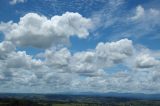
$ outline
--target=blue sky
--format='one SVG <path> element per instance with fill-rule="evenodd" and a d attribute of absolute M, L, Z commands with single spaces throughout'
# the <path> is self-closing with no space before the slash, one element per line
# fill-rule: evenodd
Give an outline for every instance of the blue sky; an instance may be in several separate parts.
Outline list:
<path fill-rule="evenodd" d="M 64 92 L 68 92 L 72 91 L 77 92 L 85 92 L 89 91 L 96 92 L 132 92 L 155 93 L 160 93 L 159 86 L 160 88 L 160 66 L 160 9 L 160 0 L 1 0 L 0 3 L 0 84 L 2 85 L 0 88 L 0 92 L 35 92 L 37 93 L 42 92 L 47 93 Z"/>

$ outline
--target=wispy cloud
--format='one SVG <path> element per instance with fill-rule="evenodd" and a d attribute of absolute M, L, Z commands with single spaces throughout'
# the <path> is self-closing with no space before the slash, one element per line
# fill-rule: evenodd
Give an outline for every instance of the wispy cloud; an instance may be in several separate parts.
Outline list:
<path fill-rule="evenodd" d="M 18 3 L 23 3 L 27 1 L 25 0 L 10 0 L 9 4 L 10 3 L 12 5 L 14 5 Z"/>
<path fill-rule="evenodd" d="M 160 12 L 158 8 L 144 7 L 141 5 L 137 5 L 137 7 L 130 9 L 126 10 L 126 2 L 121 2 L 117 4 L 119 5 L 114 4 L 114 6 L 109 4 L 109 6 L 105 7 L 101 11 L 97 12 L 93 15 L 93 19 L 97 20 L 97 27 L 99 24 L 99 28 L 97 31 L 101 30 L 109 35 L 104 35 L 104 33 L 103 34 L 103 38 L 105 36 L 106 39 L 118 39 L 126 37 L 137 39 L 141 38 L 141 37 L 150 35 L 150 39 L 153 38 L 159 38 L 159 29 L 160 25 L 159 24 L 159 20 Z M 112 7 L 114 8 L 110 8 L 110 6 Z M 102 35 L 100 35 L 98 36 L 102 36 Z"/>

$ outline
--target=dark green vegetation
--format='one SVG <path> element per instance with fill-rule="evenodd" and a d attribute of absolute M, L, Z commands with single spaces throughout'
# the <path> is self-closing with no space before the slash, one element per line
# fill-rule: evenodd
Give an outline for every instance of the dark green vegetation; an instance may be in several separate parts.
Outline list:
<path fill-rule="evenodd" d="M 45 95 L 37 94 L 20 94 L 22 95 L 16 94 L 0 94 L 0 106 L 160 106 L 160 100 L 146 100 L 129 98 L 119 97 L 111 97 L 101 96 L 77 95 L 55 95 L 43 94 Z"/>

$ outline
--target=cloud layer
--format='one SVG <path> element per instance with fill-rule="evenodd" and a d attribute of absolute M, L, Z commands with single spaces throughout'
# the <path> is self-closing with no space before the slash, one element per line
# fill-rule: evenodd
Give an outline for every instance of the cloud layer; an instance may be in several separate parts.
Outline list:
<path fill-rule="evenodd" d="M 19 22 L 13 22 L 11 21 L 7 23 L 1 22 L 0 27 L 0 31 L 4 34 L 5 38 L 0 44 L 0 90 L 6 92 L 42 92 L 46 93 L 51 92 L 80 91 L 85 92 L 89 91 L 100 92 L 108 92 L 112 91 L 117 92 L 142 92 L 153 93 L 160 92 L 160 83 L 159 85 L 160 77 L 160 61 L 158 57 L 159 53 L 158 51 L 154 51 L 144 47 L 138 47 L 133 41 L 126 38 L 115 41 L 109 42 L 99 42 L 95 47 L 95 48 L 77 52 L 72 53 L 67 45 L 72 42 L 70 42 L 70 36 L 76 36 L 81 39 L 82 38 L 87 38 L 89 35 L 89 31 L 94 27 L 93 20 L 89 18 L 84 17 L 78 13 L 67 12 L 59 16 L 54 16 L 50 18 L 50 19 L 42 15 L 38 15 L 37 13 L 28 13 L 20 18 Z M 41 52 L 35 55 L 31 55 L 27 54 L 25 50 L 18 50 L 18 47 L 27 47 L 40 48 L 44 50 L 44 52 Z M 139 6 L 135 15 L 131 20 L 137 20 L 145 14 L 143 8 Z"/>

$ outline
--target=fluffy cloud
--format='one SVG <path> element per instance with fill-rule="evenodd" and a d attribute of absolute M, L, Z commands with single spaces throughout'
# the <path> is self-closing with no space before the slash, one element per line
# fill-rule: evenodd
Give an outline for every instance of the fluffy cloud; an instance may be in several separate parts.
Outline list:
<path fill-rule="evenodd" d="M 41 54 L 41 55 L 44 59 L 44 65 L 45 65 L 55 71 L 61 73 L 65 73 L 70 72 L 69 66 L 70 62 L 71 55 L 70 51 L 66 48 L 63 48 L 59 50 L 46 50 L 44 54 Z"/>
<path fill-rule="evenodd" d="M 52 45 L 67 45 L 69 42 L 69 37 L 72 36 L 76 36 L 80 38 L 86 38 L 89 34 L 88 30 L 92 27 L 92 24 L 91 19 L 85 18 L 83 17 L 79 14 L 77 13 L 67 12 L 61 16 L 54 16 L 49 19 L 47 17 L 39 15 L 35 13 L 29 13 L 22 17 L 21 17 L 19 22 L 17 23 L 10 22 L 6 23 L 1 23 L 0 25 L 0 29 L 5 35 L 5 40 L 10 41 L 19 46 L 30 46 L 40 48 L 47 48 L 51 46 Z"/>
<path fill-rule="evenodd" d="M 136 67 L 139 68 L 151 68 L 158 65 L 160 62 L 153 57 L 148 54 L 141 54 L 137 56 L 136 59 Z"/>
<path fill-rule="evenodd" d="M 132 41 L 127 39 L 123 39 L 115 42 L 101 43 L 97 44 L 96 48 L 94 50 L 82 52 L 76 53 L 72 56 L 70 63 L 71 62 L 69 65 L 71 71 L 72 70 L 82 75 L 91 76 L 97 76 L 102 75 L 102 77 L 105 73 L 103 69 L 105 69 L 109 67 L 111 67 L 116 64 L 118 64 L 124 61 L 125 61 L 126 58 L 132 56 L 133 50 L 133 48 Z"/>
<path fill-rule="evenodd" d="M 4 62 L 6 62 L 6 67 L 9 68 L 15 68 L 15 69 L 19 68 L 30 69 L 39 65 L 42 65 L 40 60 L 36 60 L 31 57 L 33 56 L 27 55 L 25 51 L 17 51 L 19 52 L 14 52 L 7 55 L 9 56 L 5 59 L 8 59 Z"/>
<path fill-rule="evenodd" d="M 13 52 L 15 50 L 15 46 L 10 42 L 6 41 L 2 42 L 0 44 L 0 59 L 5 59 L 8 53 Z"/>
<path fill-rule="evenodd" d="M 114 63 L 118 63 L 122 62 L 125 58 L 131 56 L 133 52 L 133 48 L 132 41 L 127 39 L 123 39 L 116 42 L 106 43 L 105 44 L 103 43 L 99 43 L 96 48 L 96 52 L 97 56 L 101 62 L 101 60 L 104 60 L 104 62 L 100 64 L 104 64 L 106 65 L 110 63 L 110 62 Z"/>
<path fill-rule="evenodd" d="M 89 75 L 89 73 L 93 73 L 97 68 L 95 64 L 95 57 L 96 59 L 94 52 L 90 52 L 88 51 L 86 52 L 81 52 L 74 54 L 72 60 L 71 58 L 71 62 L 70 66 L 71 70 L 74 70 L 76 72 L 84 75 L 87 74 Z"/>
<path fill-rule="evenodd" d="M 0 77 L 1 81 L 0 79 L 1 84 L 2 82 L 5 83 L 5 84 L 13 81 L 14 83 L 18 83 L 17 82 L 21 84 L 24 82 L 25 84 L 30 83 L 30 82 L 33 77 L 33 76 L 37 76 L 32 71 L 32 69 L 35 70 L 42 65 L 42 61 L 38 59 L 33 59 L 33 57 L 29 55 L 27 55 L 25 51 L 16 51 L 16 49 L 14 45 L 10 42 L 6 41 L 4 41 L 0 43 L 0 75 L 1 73 Z"/>
<path fill-rule="evenodd" d="M 70 52 L 67 48 L 63 48 L 59 50 L 53 50 L 55 49 L 47 50 L 46 49 L 45 53 L 41 53 L 41 57 L 42 57 L 44 61 L 37 59 L 33 59 L 33 57 L 29 55 L 28 55 L 23 51 L 19 51 L 15 52 L 13 47 L 12 46 L 14 45 L 9 45 L 12 47 L 7 47 L 9 50 L 9 52 L 3 48 L 4 50 L 0 52 L 2 54 L 7 54 L 7 57 L 5 57 L 5 67 L 11 69 L 20 69 L 22 68 L 26 70 L 31 70 L 36 68 L 37 67 L 44 66 L 47 71 L 53 70 L 56 72 L 61 72 L 65 73 L 66 72 L 70 72 L 77 73 L 81 75 L 92 76 L 97 76 L 105 74 L 104 70 L 102 69 L 106 68 L 123 61 L 127 57 L 132 55 L 133 48 L 132 45 L 132 41 L 131 41 L 127 39 L 123 39 L 121 40 L 116 42 L 104 43 L 99 43 L 96 47 L 96 48 L 90 51 L 79 52 L 72 54 Z M 6 41 L 5 41 L 0 45 L 4 45 Z"/>
<path fill-rule="evenodd" d="M 98 92 L 105 91 L 103 92 L 113 91 L 117 91 L 124 92 L 128 91 L 135 92 L 143 91 L 147 92 L 154 89 L 157 91 L 157 89 L 160 85 L 149 87 L 148 82 L 157 83 L 159 74 L 159 69 L 158 67 L 159 61 L 150 55 L 144 54 L 144 52 L 138 51 L 132 43 L 132 41 L 127 39 L 123 39 L 115 42 L 98 43 L 95 49 L 80 52 L 72 53 L 66 48 L 56 49 L 47 49 L 44 53 L 40 53 L 36 58 L 27 54 L 23 51 L 15 51 L 15 47 L 9 42 L 5 41 L 1 43 L 0 54 L 5 53 L 6 57 L 0 60 L 0 78 L 1 88 L 4 88 L 12 83 L 12 87 L 8 87 L 11 89 L 24 89 L 25 86 L 31 87 L 30 89 L 34 90 L 38 87 L 40 89 L 45 87 L 48 91 L 48 92 L 52 92 L 52 90 L 60 91 L 71 90 L 77 90 L 81 89 L 83 91 L 93 91 Z M 110 74 L 107 69 L 113 69 L 111 68 L 120 64 L 129 68 L 123 71 L 120 67 L 119 71 Z M 129 62 L 126 61 L 131 61 L 132 59 L 134 65 L 132 67 L 128 67 Z M 135 70 L 144 69 L 143 68 L 149 71 L 132 71 Z M 146 79 L 145 77 L 146 75 L 151 76 Z M 154 70 L 149 70 L 152 68 Z M 132 57 L 137 56 L 134 58 Z M 136 66 L 136 68 L 133 67 Z"/>
<path fill-rule="evenodd" d="M 50 50 L 46 50 L 45 55 L 44 53 L 45 59 L 45 63 L 48 65 L 53 66 L 51 65 L 56 65 L 56 64 L 61 66 L 57 66 L 60 67 L 67 65 L 69 62 L 69 58 L 70 60 L 71 55 L 70 51 L 66 48 L 62 48 L 62 49 L 58 51 Z"/>

